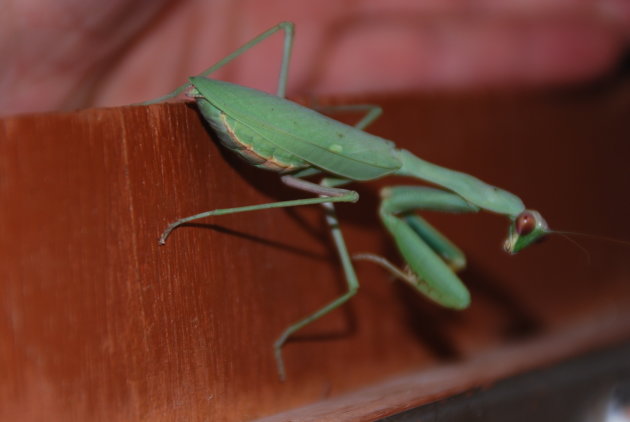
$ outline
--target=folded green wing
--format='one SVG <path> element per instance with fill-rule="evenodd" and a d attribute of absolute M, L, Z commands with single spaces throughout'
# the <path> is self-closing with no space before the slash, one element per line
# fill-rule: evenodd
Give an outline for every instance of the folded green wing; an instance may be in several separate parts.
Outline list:
<path fill-rule="evenodd" d="M 225 82 L 198 77 L 192 77 L 191 81 L 200 94 L 208 101 L 231 118 L 247 126 L 261 137 L 280 148 L 301 158 L 315 166 L 333 174 L 353 180 L 369 180 L 381 177 L 399 169 L 402 165 L 399 159 L 393 152 L 395 147 L 392 142 L 361 131 L 292 102 L 259 91 Z"/>

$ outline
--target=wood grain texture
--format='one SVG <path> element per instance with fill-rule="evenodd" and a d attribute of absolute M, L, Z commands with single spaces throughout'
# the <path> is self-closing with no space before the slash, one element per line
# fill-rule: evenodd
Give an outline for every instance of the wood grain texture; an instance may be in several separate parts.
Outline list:
<path fill-rule="evenodd" d="M 83 110 L 74 113 L 18 116 L 1 120 L 0 133 L 0 415 L 2 421 L 91 421 L 251 420 L 358 389 L 393 376 L 481 364 L 458 383 L 451 370 L 443 383 L 430 384 L 436 393 L 401 398 L 373 396 L 368 412 L 355 411 L 344 420 L 367 420 L 436 399 L 536 366 L 630 337 L 628 326 L 630 295 L 629 247 L 600 241 L 579 240 L 591 257 L 558 236 L 513 258 L 502 253 L 501 244 L 507 224 L 499 217 L 487 214 L 460 216 L 429 214 L 429 218 L 468 253 L 470 266 L 462 275 L 472 292 L 473 306 L 461 313 L 437 309 L 369 263 L 356 264 L 362 287 L 351 303 L 304 330 L 284 348 L 289 380 L 283 384 L 277 379 L 271 344 L 288 324 L 311 312 L 343 291 L 343 279 L 318 206 L 219 217 L 177 229 L 164 247 L 157 246 L 157 238 L 168 222 L 200 211 L 295 198 L 301 195 L 281 186 L 275 174 L 248 167 L 215 144 L 192 106 L 182 104 Z M 553 227 L 630 239 L 628 186 L 630 83 L 621 81 L 578 91 L 511 95 L 419 96 L 380 99 L 386 114 L 372 129 L 426 159 L 467 172 L 519 194 L 529 207 L 541 210 Z M 351 252 L 374 251 L 398 259 L 376 216 L 378 186 L 407 181 L 400 179 L 358 186 L 361 202 L 337 207 Z M 499 353 L 535 343 L 552 348 L 549 358 Z M 590 330 L 573 343 L 549 343 L 551 337 L 580 330 L 586 322 Z"/>

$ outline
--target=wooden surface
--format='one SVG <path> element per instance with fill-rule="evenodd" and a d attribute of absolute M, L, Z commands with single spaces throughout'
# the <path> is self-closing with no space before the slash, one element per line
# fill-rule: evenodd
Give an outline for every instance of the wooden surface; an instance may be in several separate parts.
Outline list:
<path fill-rule="evenodd" d="M 436 308 L 368 262 L 356 264 L 362 287 L 351 303 L 304 330 L 284 348 L 289 381 L 278 381 L 270 345 L 288 324 L 311 312 L 343 291 L 343 279 L 318 207 L 223 216 L 176 230 L 165 247 L 156 243 L 167 222 L 200 211 L 294 198 L 299 195 L 281 186 L 275 174 L 253 169 L 216 146 L 192 106 L 174 104 L 12 117 L 0 122 L 0 417 L 2 421 L 84 421 L 251 420 L 344 394 L 393 377 L 418 377 L 433 373 L 431 384 L 417 384 L 412 396 L 386 389 L 380 394 L 354 394 L 352 401 L 369 400 L 370 406 L 356 406 L 344 419 L 330 401 L 323 406 L 340 420 L 369 420 L 593 349 L 630 338 L 630 247 L 586 238 L 577 240 L 589 255 L 559 235 L 515 257 L 507 256 L 500 250 L 507 223 L 495 215 L 445 216 L 433 213 L 427 216 L 467 252 L 470 266 L 461 276 L 472 289 L 472 308 L 459 313 Z M 519 194 L 529 207 L 541 210 L 552 227 L 630 239 L 628 186 L 630 84 L 624 80 L 578 90 L 521 95 L 415 96 L 381 99 L 386 115 L 371 129 L 426 159 L 467 172 Z M 396 255 L 376 216 L 377 187 L 406 180 L 391 180 L 356 187 L 362 196 L 359 204 L 338 206 L 350 250 Z M 289 420 L 307 420 L 308 411 Z M 530 346 L 545 353 L 526 353 Z"/>

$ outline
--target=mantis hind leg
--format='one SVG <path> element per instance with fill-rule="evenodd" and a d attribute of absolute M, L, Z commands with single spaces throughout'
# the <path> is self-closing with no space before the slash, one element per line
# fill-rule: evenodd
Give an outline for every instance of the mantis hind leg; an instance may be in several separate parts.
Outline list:
<path fill-rule="evenodd" d="M 478 211 L 478 207 L 471 204 L 456 194 L 436 189 L 421 187 L 400 186 L 388 188 L 383 191 L 383 200 L 379 212 L 384 225 L 394 239 L 399 250 L 409 267 L 409 272 L 400 271 L 383 258 L 369 254 L 360 255 L 356 258 L 370 260 L 386 268 L 396 276 L 406 281 L 427 297 L 443 306 L 455 309 L 463 309 L 469 305 L 470 297 L 469 292 L 454 272 L 465 267 L 465 257 L 459 249 L 421 217 L 414 214 L 418 210 L 429 210 L 459 213 Z"/>
<path fill-rule="evenodd" d="M 277 91 L 277 97 L 285 98 L 286 87 L 288 76 L 288 69 L 293 45 L 294 35 L 294 24 L 291 22 L 281 22 L 254 38 L 198 75 L 199 76 L 207 76 L 224 66 L 259 43 L 280 30 L 284 30 L 284 43 L 282 60 Z M 183 92 L 192 85 L 187 82 L 169 93 L 156 99 L 141 103 L 145 105 L 161 102 L 177 96 Z"/>

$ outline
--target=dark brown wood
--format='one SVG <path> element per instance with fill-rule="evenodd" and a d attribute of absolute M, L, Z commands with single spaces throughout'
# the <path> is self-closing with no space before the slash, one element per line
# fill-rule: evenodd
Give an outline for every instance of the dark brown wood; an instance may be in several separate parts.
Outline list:
<path fill-rule="evenodd" d="M 400 389 L 385 388 L 381 394 L 355 394 L 346 418 L 331 401 L 319 408 L 320 421 L 328 410 L 339 420 L 370 420 L 630 337 L 629 246 L 579 238 L 590 257 L 559 235 L 515 257 L 506 256 L 500 249 L 507 225 L 503 218 L 488 214 L 455 216 L 431 213 L 428 217 L 468 253 L 470 268 L 461 275 L 472 290 L 473 306 L 460 314 L 436 308 L 368 262 L 356 264 L 362 287 L 351 303 L 304 330 L 284 348 L 289 380 L 283 384 L 277 379 L 271 344 L 288 324 L 311 312 L 344 291 L 343 278 L 318 206 L 223 216 L 178 229 L 163 248 L 156 243 L 167 222 L 199 211 L 295 198 L 301 195 L 281 186 L 276 175 L 250 167 L 216 146 L 192 106 L 174 104 L 10 117 L 0 123 L 0 421 L 250 420 L 346 393 L 396 375 L 408 380 L 437 373 L 430 383 L 408 388 L 415 393 L 401 396 Z M 630 85 L 623 81 L 586 90 L 516 95 L 418 96 L 381 99 L 386 113 L 372 130 L 431 161 L 467 172 L 514 192 L 545 215 L 552 227 L 630 239 L 628 187 Z M 376 216 L 378 186 L 407 181 L 393 179 L 357 187 L 362 197 L 359 204 L 338 206 L 349 247 L 353 252 L 372 251 L 398 259 Z M 290 420 L 309 420 L 304 413 Z M 545 353 L 527 353 L 529 346 Z"/>

